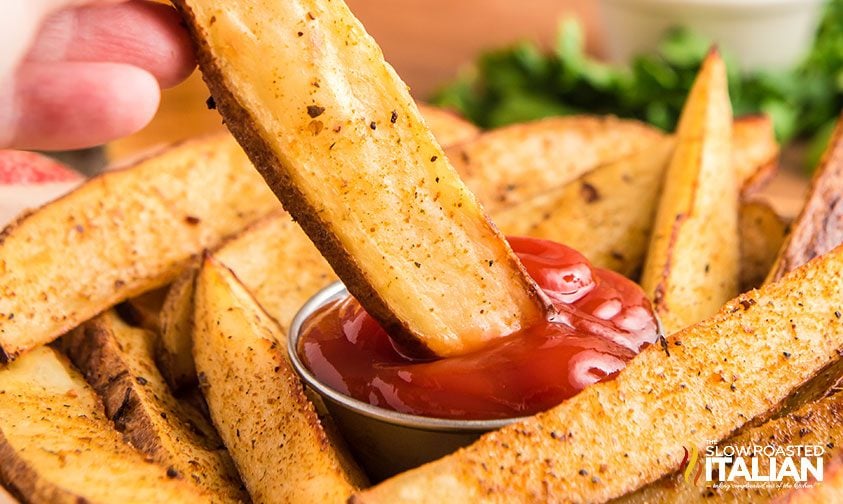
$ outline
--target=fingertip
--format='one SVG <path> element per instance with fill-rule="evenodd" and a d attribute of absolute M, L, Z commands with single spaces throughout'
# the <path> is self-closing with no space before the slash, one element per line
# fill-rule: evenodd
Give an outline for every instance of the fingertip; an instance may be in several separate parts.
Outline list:
<path fill-rule="evenodd" d="M 22 66 L 15 77 L 15 86 L 0 93 L 0 99 L 15 112 L 0 118 L 0 143 L 4 140 L 7 147 L 23 149 L 64 150 L 95 146 L 133 133 L 144 127 L 155 115 L 160 99 L 160 89 L 157 79 L 148 71 L 129 65 L 114 63 L 66 63 L 45 64 L 28 63 Z"/>

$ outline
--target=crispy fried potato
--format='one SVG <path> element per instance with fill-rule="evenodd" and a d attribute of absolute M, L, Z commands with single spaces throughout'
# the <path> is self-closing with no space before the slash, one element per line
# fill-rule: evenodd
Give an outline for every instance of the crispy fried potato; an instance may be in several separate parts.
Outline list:
<path fill-rule="evenodd" d="M 40 503 L 118 502 L 125 503 L 191 503 L 207 501 L 213 497 L 201 491 L 185 478 L 168 476 L 168 468 L 150 462 L 124 441 L 105 416 L 99 399 L 80 374 L 72 368 L 66 359 L 51 348 L 41 347 L 0 369 L 0 478 L 5 485 L 28 502 Z"/>
<path fill-rule="evenodd" d="M 108 311 L 85 323 L 62 339 L 62 346 L 103 400 L 106 414 L 132 445 L 175 474 L 181 475 L 204 489 L 219 502 L 243 502 L 249 500 L 233 463 L 214 429 L 199 411 L 173 397 L 154 363 L 155 334 L 143 329 L 129 326 L 113 311 Z"/>
<path fill-rule="evenodd" d="M 476 137 L 480 132 L 479 128 L 453 111 L 418 102 L 417 106 L 425 122 L 440 145 L 445 147 L 462 143 Z"/>
<path fill-rule="evenodd" d="M 667 138 L 656 129 L 638 121 L 621 119 L 611 116 L 584 116 L 550 118 L 528 123 L 509 126 L 487 132 L 472 141 L 446 149 L 447 155 L 467 185 L 490 212 L 526 201 L 532 197 L 572 181 L 598 166 L 614 162 L 650 146 L 656 141 Z"/>
<path fill-rule="evenodd" d="M 771 421 L 725 440 L 718 445 L 722 448 L 726 446 L 739 447 L 765 446 L 818 445 L 830 447 L 843 445 L 843 394 L 837 394 L 805 405 L 800 409 L 788 415 Z M 735 479 L 735 485 L 728 488 L 715 488 L 686 482 L 682 474 L 677 472 L 647 486 L 636 492 L 613 501 L 613 504 L 645 504 L 666 502 L 675 503 L 695 503 L 703 500 L 707 503 L 726 502 L 750 502 L 755 503 L 766 502 L 783 493 L 786 488 L 755 488 L 739 487 L 745 480 Z M 784 456 L 778 456 L 778 468 L 783 462 Z M 831 449 L 825 455 L 825 462 L 829 461 Z"/>
<path fill-rule="evenodd" d="M 789 271 L 815 257 L 827 252 L 843 242 L 843 166 L 843 118 L 837 124 L 812 182 L 808 197 L 800 214 L 794 222 L 769 276 L 769 281 L 775 281 Z"/>
<path fill-rule="evenodd" d="M 656 141 L 628 157 L 594 170 L 563 187 L 532 198 L 518 206 L 494 214 L 495 222 L 505 234 L 529 236 L 557 241 L 572 247 L 587 257 L 594 265 L 611 269 L 631 277 L 640 268 L 646 251 L 661 185 L 662 172 L 674 149 L 670 142 Z"/>
<path fill-rule="evenodd" d="M 215 258 L 233 271 L 260 304 L 280 325 L 285 336 L 291 321 L 299 309 L 312 295 L 336 280 L 333 271 L 306 235 L 284 210 L 279 210 L 254 224 L 221 246 L 215 253 Z M 195 369 L 190 351 L 191 345 L 193 299 L 192 282 L 177 281 L 173 285 L 162 313 L 163 329 L 159 363 L 165 376 L 172 375 L 171 386 L 179 390 L 196 382 Z"/>
<path fill-rule="evenodd" d="M 771 271 L 779 251 L 784 241 L 787 230 L 787 224 L 769 205 L 761 201 L 750 201 L 741 204 L 739 211 L 740 249 L 741 254 L 740 267 L 740 290 L 743 292 L 760 286 Z"/>
<path fill-rule="evenodd" d="M 738 292 L 739 260 L 740 256 L 737 221 L 738 207 L 737 177 L 730 165 L 732 114 L 729 99 L 725 65 L 716 51 L 711 51 L 705 60 L 687 99 L 677 130 L 677 144 L 667 172 L 640 283 L 650 298 L 665 330 L 668 334 L 695 323 L 716 312 L 722 304 Z"/>
<path fill-rule="evenodd" d="M 640 353 L 614 380 L 598 383 L 549 411 L 483 436 L 478 442 L 447 457 L 398 476 L 356 496 L 355 502 L 469 502 L 484 499 L 501 502 L 554 500 L 580 502 L 599 502 L 623 495 L 678 469 L 684 446 L 701 446 L 710 440 L 721 440 L 752 418 L 763 414 L 837 357 L 843 343 L 843 246 L 832 252 L 805 265 L 778 282 L 743 295 L 725 305 L 717 315 L 668 337 L 663 347 L 653 346 Z"/>
<path fill-rule="evenodd" d="M 529 199 L 518 205 L 502 209 L 493 214 L 494 221 L 505 234 L 531 236 L 565 243 L 581 252 L 596 266 L 611 269 L 632 278 L 640 271 L 648 245 L 661 189 L 663 174 L 674 148 L 673 142 L 658 139 L 627 157 L 592 170 L 572 182 Z M 742 133 L 740 155 L 733 156 L 732 167 L 740 176 L 739 181 L 745 189 L 764 180 L 758 173 L 769 171 L 770 155 L 775 159 L 777 148 L 774 139 L 771 144 L 764 141 L 768 136 L 762 127 L 755 133 Z M 749 211 L 751 216 L 760 218 L 758 222 L 751 219 L 742 228 L 755 233 L 745 236 L 755 241 L 753 245 L 776 246 L 774 221 L 767 219 L 768 215 L 761 215 L 754 208 Z M 747 249 L 746 260 L 754 261 L 747 274 L 757 274 L 760 268 L 769 268 L 770 264 L 762 254 L 770 248 Z M 746 125 L 744 120 L 735 121 L 735 127 L 744 130 L 754 129 L 756 121 Z M 770 236 L 759 234 L 761 230 L 770 232 Z"/>
<path fill-rule="evenodd" d="M 491 339 L 541 320 L 550 305 L 448 161 L 425 124 L 404 83 L 384 60 L 379 48 L 344 3 L 325 0 L 257 1 L 242 3 L 213 0 L 177 0 L 198 48 L 199 65 L 227 124 L 280 199 L 363 306 L 411 353 L 446 355 L 468 352 Z M 460 298 L 460 303 L 442 301 Z"/>
<path fill-rule="evenodd" d="M 301 384 L 286 360 L 284 335 L 279 325 L 265 313 L 231 271 L 212 258 L 207 258 L 197 280 L 194 344 L 194 354 L 201 388 L 207 400 L 213 421 L 237 465 L 254 502 L 343 502 L 353 490 L 365 484 L 365 478 L 337 441 L 328 438 L 312 405 L 304 394 Z"/>
<path fill-rule="evenodd" d="M 240 148 L 227 134 L 181 143 L 150 157 L 125 170 L 110 172 L 90 180 L 75 191 L 18 220 L 0 235 L 0 363 L 12 360 L 24 351 L 48 342 L 114 304 L 168 283 L 176 276 L 187 258 L 280 206 L 257 174 L 251 170 L 249 161 Z"/>
<path fill-rule="evenodd" d="M 171 285 L 160 313 L 161 326 L 160 337 L 156 350 L 156 361 L 163 376 L 173 391 L 181 392 L 196 384 L 196 373 L 192 353 L 192 342 L 194 303 L 194 294 L 195 278 L 201 262 L 199 258 L 191 262 Z"/>

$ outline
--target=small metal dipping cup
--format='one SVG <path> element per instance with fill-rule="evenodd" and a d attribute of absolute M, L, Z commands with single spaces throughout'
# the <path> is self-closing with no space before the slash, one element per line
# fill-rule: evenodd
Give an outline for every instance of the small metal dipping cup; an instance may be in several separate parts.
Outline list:
<path fill-rule="evenodd" d="M 331 302 L 346 297 L 349 293 L 341 282 L 336 282 L 317 293 L 302 307 L 293 320 L 289 331 L 288 352 L 292 365 L 305 384 L 321 398 L 354 453 L 356 459 L 372 479 L 376 482 L 441 457 L 473 442 L 483 433 L 497 429 L 522 419 L 470 420 L 440 419 L 401 413 L 371 405 L 340 393 L 323 384 L 305 367 L 298 353 L 298 341 L 304 321 L 321 307 Z"/>

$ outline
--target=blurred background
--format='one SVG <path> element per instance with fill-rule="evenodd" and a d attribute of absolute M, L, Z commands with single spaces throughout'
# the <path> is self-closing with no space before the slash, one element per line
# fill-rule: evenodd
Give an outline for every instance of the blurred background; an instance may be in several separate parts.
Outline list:
<path fill-rule="evenodd" d="M 736 115 L 762 113 L 772 116 L 778 137 L 784 146 L 783 172 L 767 190 L 778 211 L 792 216 L 800 206 L 806 182 L 843 103 L 843 0 L 534 0 L 528 3 L 510 0 L 346 0 L 355 13 L 381 45 L 387 58 L 411 87 L 414 97 L 455 110 L 486 129 L 551 115 L 579 113 L 609 113 L 643 120 L 672 131 L 688 89 L 702 58 L 712 43 L 717 43 L 729 63 L 731 94 Z M 127 160 L 161 144 L 222 128 L 219 116 L 205 107 L 208 92 L 196 73 L 185 84 L 165 92 L 160 110 L 154 122 L 137 134 L 81 156 L 89 172 L 99 165 Z M 70 157 L 78 167 L 79 153 Z"/>

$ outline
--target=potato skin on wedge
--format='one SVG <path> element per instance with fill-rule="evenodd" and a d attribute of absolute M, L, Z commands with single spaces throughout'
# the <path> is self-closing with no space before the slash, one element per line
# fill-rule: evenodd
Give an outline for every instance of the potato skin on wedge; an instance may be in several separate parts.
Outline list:
<path fill-rule="evenodd" d="M 19 219 L 0 234 L 0 363 L 9 361 L 33 347 L 47 343 L 112 305 L 165 284 L 174 279 L 189 256 L 213 245 L 279 206 L 272 194 L 250 167 L 249 159 L 229 135 L 218 135 L 182 143 L 151 156 L 127 169 L 109 172 L 90 180 L 71 193 Z"/>
<path fill-rule="evenodd" d="M 778 254 L 785 240 L 788 229 L 787 223 L 766 203 L 762 201 L 750 201 L 741 204 L 739 214 L 740 249 L 741 253 L 740 270 L 740 291 L 744 292 L 762 285 L 774 266 Z"/>
<path fill-rule="evenodd" d="M 196 384 L 196 372 L 192 354 L 192 341 L 194 305 L 195 279 L 202 260 L 196 256 L 171 285 L 160 313 L 161 329 L 156 350 L 156 361 L 162 375 L 174 392 L 179 393 Z"/>
<path fill-rule="evenodd" d="M 739 261 L 738 214 L 738 178 L 730 163 L 732 120 L 725 65 L 717 52 L 713 50 L 705 59 L 687 99 L 677 130 L 677 145 L 666 173 L 641 282 L 668 334 L 693 324 L 714 313 L 738 292 Z"/>
<path fill-rule="evenodd" d="M 197 279 L 193 345 L 200 386 L 207 401 L 213 422 L 236 464 L 255 503 L 278 502 L 343 502 L 356 489 L 365 485 L 365 477 L 341 446 L 327 436 L 313 406 L 304 394 L 302 386 L 286 359 L 284 336 L 278 324 L 264 312 L 230 270 L 209 256 L 205 261 Z"/>
<path fill-rule="evenodd" d="M 32 503 L 61 503 L 76 504 L 82 502 L 100 503 L 113 502 L 146 504 L 155 502 L 191 504 L 211 500 L 212 496 L 202 491 L 184 478 L 170 476 L 166 467 L 152 463 L 123 440 L 122 435 L 114 429 L 102 410 L 100 400 L 78 372 L 71 367 L 69 361 L 54 349 L 41 347 L 0 369 L 0 480 L 17 495 Z"/>
<path fill-rule="evenodd" d="M 217 0 L 179 0 L 174 3 L 180 8 L 196 43 L 200 67 L 226 123 L 284 205 L 324 255 L 351 292 L 396 340 L 411 354 L 444 356 L 463 353 L 543 319 L 549 303 L 458 175 L 426 125 L 406 87 L 383 58 L 382 52 L 344 3 L 325 0 L 257 0 L 246 3 Z"/>
<path fill-rule="evenodd" d="M 614 380 L 597 383 L 553 409 L 484 436 L 474 444 L 440 460 L 398 476 L 354 497 L 356 503 L 405 502 L 474 502 L 485 499 L 494 502 L 530 502 L 551 500 L 566 502 L 601 502 L 626 494 L 678 469 L 686 446 L 702 446 L 710 440 L 722 440 L 746 422 L 770 410 L 804 382 L 837 359 L 843 341 L 843 246 L 832 252 L 814 260 L 774 283 L 729 301 L 715 316 L 668 337 L 664 346 L 651 346 L 638 355 Z"/>
<path fill-rule="evenodd" d="M 62 347 L 102 398 L 107 415 L 133 446 L 170 471 L 192 481 L 212 495 L 216 502 L 245 502 L 249 500 L 235 467 L 216 432 L 198 409 L 173 397 L 154 362 L 155 335 L 143 329 L 129 326 L 113 311 L 107 311 L 71 332 L 61 340 Z"/>
<path fill-rule="evenodd" d="M 843 118 L 838 121 L 811 185 L 805 205 L 792 226 L 768 279 L 774 281 L 780 278 L 787 272 L 811 259 L 827 252 L 843 242 L 843 195 L 840 190 L 843 186 Z"/>

